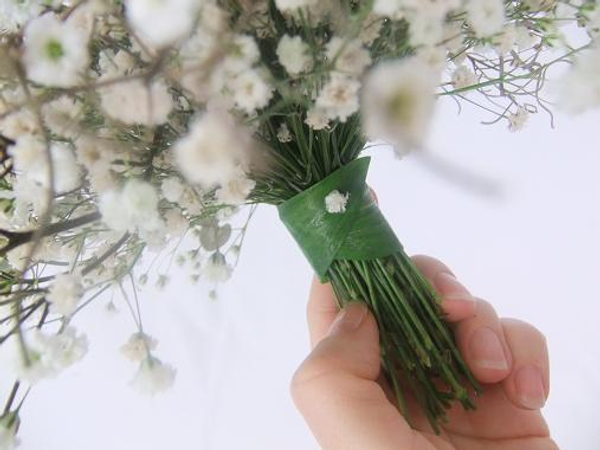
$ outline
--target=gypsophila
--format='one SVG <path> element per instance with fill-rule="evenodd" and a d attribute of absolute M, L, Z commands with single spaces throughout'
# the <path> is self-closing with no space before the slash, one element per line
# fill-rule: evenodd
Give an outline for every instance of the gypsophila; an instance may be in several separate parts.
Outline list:
<path fill-rule="evenodd" d="M 69 273 L 65 274 L 56 275 L 55 281 L 46 297 L 51 306 L 51 312 L 65 316 L 69 316 L 74 313 L 83 294 L 83 287 L 80 276 L 74 273 Z"/>
<path fill-rule="evenodd" d="M 29 22 L 25 30 L 24 41 L 25 47 L 23 57 L 28 78 L 37 83 L 50 86 L 61 87 L 70 87 L 79 84 L 82 80 L 82 76 L 89 63 L 89 56 L 87 50 L 87 43 L 88 37 L 78 28 L 67 22 L 62 21 L 52 13 L 48 13 Z"/>
<path fill-rule="evenodd" d="M 345 213 L 350 194 L 348 193 L 342 193 L 338 190 L 334 190 L 325 197 L 324 203 L 326 211 L 331 214 L 336 214 Z"/>
<path fill-rule="evenodd" d="M 165 391 L 171 388 L 174 382 L 176 374 L 176 370 L 171 366 L 163 362 L 154 356 L 149 355 L 142 360 L 136 373 L 130 384 L 134 389 L 142 394 L 152 396 Z"/>
<path fill-rule="evenodd" d="M 156 339 L 140 331 L 131 335 L 128 340 L 121 348 L 121 353 L 128 359 L 132 361 L 143 361 L 152 351 L 156 349 L 158 343 Z"/>

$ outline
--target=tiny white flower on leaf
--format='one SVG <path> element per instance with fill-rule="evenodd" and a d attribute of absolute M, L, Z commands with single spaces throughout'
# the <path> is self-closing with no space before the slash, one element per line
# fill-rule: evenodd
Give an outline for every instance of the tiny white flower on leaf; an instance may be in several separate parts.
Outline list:
<path fill-rule="evenodd" d="M 89 63 L 89 57 L 87 45 L 88 37 L 84 32 L 67 22 L 63 22 L 56 15 L 48 13 L 33 20 L 26 26 L 24 38 L 25 46 L 23 58 L 28 78 L 37 83 L 49 86 L 60 87 L 71 87 L 80 83 L 82 74 L 86 70 Z"/>
<path fill-rule="evenodd" d="M 152 351 L 156 349 L 158 342 L 155 338 L 142 332 L 136 332 L 131 335 L 126 343 L 120 349 L 122 354 L 131 361 L 141 361 L 147 357 Z"/>
<path fill-rule="evenodd" d="M 171 388 L 174 382 L 176 374 L 176 369 L 153 356 L 149 355 L 141 361 L 138 370 L 130 384 L 134 389 L 142 394 L 152 396 L 165 391 Z"/>
<path fill-rule="evenodd" d="M 74 274 L 61 274 L 57 275 L 48 293 L 47 299 L 50 304 L 50 310 L 54 313 L 66 316 L 70 316 L 77 308 L 79 302 L 83 294 L 83 287 L 80 275 Z"/>
<path fill-rule="evenodd" d="M 345 212 L 350 195 L 349 193 L 342 193 L 338 190 L 334 190 L 325 197 L 325 207 L 327 212 L 331 214 L 340 214 Z"/>

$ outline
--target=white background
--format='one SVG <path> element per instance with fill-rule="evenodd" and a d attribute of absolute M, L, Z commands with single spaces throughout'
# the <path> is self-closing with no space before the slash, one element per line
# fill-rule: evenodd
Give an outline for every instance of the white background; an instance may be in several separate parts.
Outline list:
<path fill-rule="evenodd" d="M 597 325 L 600 317 L 600 238 L 600 202 L 598 130 L 600 114 L 568 118 L 557 116 L 557 129 L 551 131 L 547 116 L 536 117 L 521 134 L 509 134 L 503 125 L 483 126 L 477 123 L 482 112 L 468 109 L 458 118 L 453 102 L 442 103 L 429 143 L 434 164 L 416 155 L 397 162 L 387 148 L 377 148 L 370 152 L 374 156 L 369 181 L 380 197 L 380 205 L 410 254 L 426 253 L 443 259 L 475 294 L 492 302 L 501 316 L 517 317 L 531 322 L 546 334 L 551 354 L 551 397 L 544 411 L 556 442 L 566 450 L 592 450 L 600 448 L 600 332 Z M 146 288 L 142 303 L 146 330 L 160 340 L 157 355 L 178 368 L 177 383 L 170 393 L 150 399 L 140 397 L 126 385 L 136 369 L 117 352 L 134 328 L 123 304 L 116 319 L 103 316 L 103 300 L 82 313 L 75 325 L 88 332 L 92 344 L 87 358 L 55 380 L 42 382 L 33 390 L 22 411 L 22 450 L 146 450 L 313 449 L 318 448 L 289 398 L 288 385 L 294 370 L 308 352 L 305 305 L 311 270 L 279 221 L 274 208 L 260 207 L 251 226 L 237 271 L 216 301 L 209 300 L 205 288 L 190 285 L 186 273 L 171 271 L 172 281 L 163 291 Z M 0 394 L 7 395 L 10 381 L 0 366 Z M 464 174 L 456 178 L 456 167 L 482 179 L 466 183 Z M 441 160 L 455 168 L 439 170 Z"/>

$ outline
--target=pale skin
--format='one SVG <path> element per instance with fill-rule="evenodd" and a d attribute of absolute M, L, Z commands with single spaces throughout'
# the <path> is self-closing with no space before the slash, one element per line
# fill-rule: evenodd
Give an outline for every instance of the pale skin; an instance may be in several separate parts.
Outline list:
<path fill-rule="evenodd" d="M 444 425 L 441 435 L 436 436 L 412 399 L 408 398 L 409 411 L 412 418 L 412 426 L 407 423 L 394 404 L 393 397 L 380 369 L 378 328 L 374 317 L 362 302 L 352 302 L 339 312 L 331 286 L 314 280 L 311 289 L 307 314 L 312 351 L 294 375 L 291 387 L 292 397 L 323 450 L 558 450 L 557 446 L 550 437 L 548 427 L 540 411 L 549 394 L 549 366 L 546 339 L 538 329 L 523 321 L 499 317 L 491 304 L 470 294 L 444 263 L 427 256 L 414 256 L 413 261 L 442 297 L 442 307 L 454 332 L 458 348 L 470 369 L 483 388 L 483 396 L 475 399 L 477 410 L 466 412 L 458 405 L 449 410 L 449 422 Z"/>

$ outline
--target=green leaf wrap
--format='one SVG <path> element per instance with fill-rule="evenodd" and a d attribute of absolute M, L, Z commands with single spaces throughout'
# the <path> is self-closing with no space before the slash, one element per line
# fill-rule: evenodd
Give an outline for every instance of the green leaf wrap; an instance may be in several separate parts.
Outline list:
<path fill-rule="evenodd" d="M 374 201 L 366 184 L 366 180 L 370 159 L 366 157 L 357 159 L 344 166 L 308 189 L 283 203 L 278 208 L 280 218 L 295 239 L 322 282 L 327 281 L 327 271 L 335 259 L 346 260 L 371 260 L 388 256 L 402 250 L 402 246 Z M 345 213 L 330 213 L 326 211 L 325 198 L 334 190 L 349 195 Z"/>

